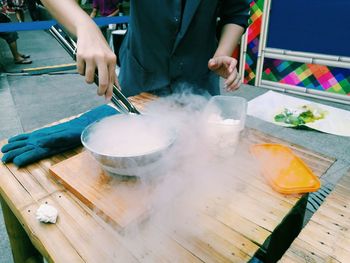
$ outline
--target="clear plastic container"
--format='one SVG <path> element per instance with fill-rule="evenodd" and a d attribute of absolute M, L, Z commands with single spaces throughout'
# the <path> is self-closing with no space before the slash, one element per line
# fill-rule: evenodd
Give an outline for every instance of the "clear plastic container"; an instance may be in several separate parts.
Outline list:
<path fill-rule="evenodd" d="M 245 126 L 246 113 L 247 109 L 247 102 L 245 98 L 234 96 L 224 96 L 220 95 L 218 96 L 214 96 L 210 99 L 203 112 L 203 131 L 204 137 L 209 149 L 216 155 L 224 157 L 234 155 L 241 133 Z"/>

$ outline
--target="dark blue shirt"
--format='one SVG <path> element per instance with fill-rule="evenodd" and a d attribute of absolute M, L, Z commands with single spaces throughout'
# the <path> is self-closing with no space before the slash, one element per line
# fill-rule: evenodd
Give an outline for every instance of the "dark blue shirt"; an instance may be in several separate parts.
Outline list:
<path fill-rule="evenodd" d="M 149 91 L 166 87 L 173 87 L 185 83 L 197 88 L 206 90 L 213 94 L 219 93 L 218 77 L 207 68 L 208 61 L 213 55 L 217 47 L 216 31 L 218 16 L 223 24 L 232 23 L 247 27 L 249 15 L 249 0 L 191 0 L 187 1 L 181 0 L 130 0 L 130 20 L 128 32 L 120 50 L 121 71 L 119 77 L 123 91 L 127 95 L 133 95 L 145 91 Z"/>

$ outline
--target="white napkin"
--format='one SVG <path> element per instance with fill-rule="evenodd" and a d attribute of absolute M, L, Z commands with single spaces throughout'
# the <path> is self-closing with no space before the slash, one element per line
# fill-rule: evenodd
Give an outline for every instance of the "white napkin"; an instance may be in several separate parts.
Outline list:
<path fill-rule="evenodd" d="M 56 208 L 52 206 L 46 204 L 42 204 L 37 210 L 36 213 L 36 217 L 40 222 L 47 223 L 56 223 L 58 212 Z"/>
<path fill-rule="evenodd" d="M 327 113 L 324 118 L 316 121 L 304 124 L 305 126 L 323 132 L 343 136 L 350 136 L 350 111 L 348 111 L 325 105 L 319 103 L 315 103 L 307 100 L 301 99 L 271 91 L 268 92 L 248 102 L 248 107 L 247 114 L 278 125 L 285 126 L 289 125 L 279 122 L 275 122 L 274 118 L 276 114 L 279 114 L 284 108 L 293 109 L 297 109 L 304 105 L 310 105 L 323 110 Z"/>

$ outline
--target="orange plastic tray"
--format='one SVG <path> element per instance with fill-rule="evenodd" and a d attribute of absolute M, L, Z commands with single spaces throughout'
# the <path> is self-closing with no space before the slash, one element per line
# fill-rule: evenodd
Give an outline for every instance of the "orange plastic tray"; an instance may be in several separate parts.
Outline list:
<path fill-rule="evenodd" d="M 306 164 L 297 156 L 293 152 L 290 148 L 279 144 L 256 144 L 251 147 L 251 152 L 258 161 L 261 166 L 263 174 L 269 182 L 274 190 L 284 194 L 297 194 L 317 191 L 321 185 L 320 181 Z"/>

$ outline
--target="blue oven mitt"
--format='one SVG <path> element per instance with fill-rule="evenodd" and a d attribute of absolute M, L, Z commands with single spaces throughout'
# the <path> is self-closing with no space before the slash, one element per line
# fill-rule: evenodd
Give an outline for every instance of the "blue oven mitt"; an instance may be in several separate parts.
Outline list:
<path fill-rule="evenodd" d="M 107 105 L 103 105 L 93 109 L 74 119 L 57 125 L 37 130 L 31 133 L 17 135 L 9 139 L 7 144 L 3 146 L 1 150 L 4 154 L 1 160 L 5 163 L 12 162 L 19 167 L 26 165 L 47 157 L 60 153 L 78 146 L 81 144 L 80 137 L 84 128 L 95 121 L 118 113 L 116 109 Z"/>

